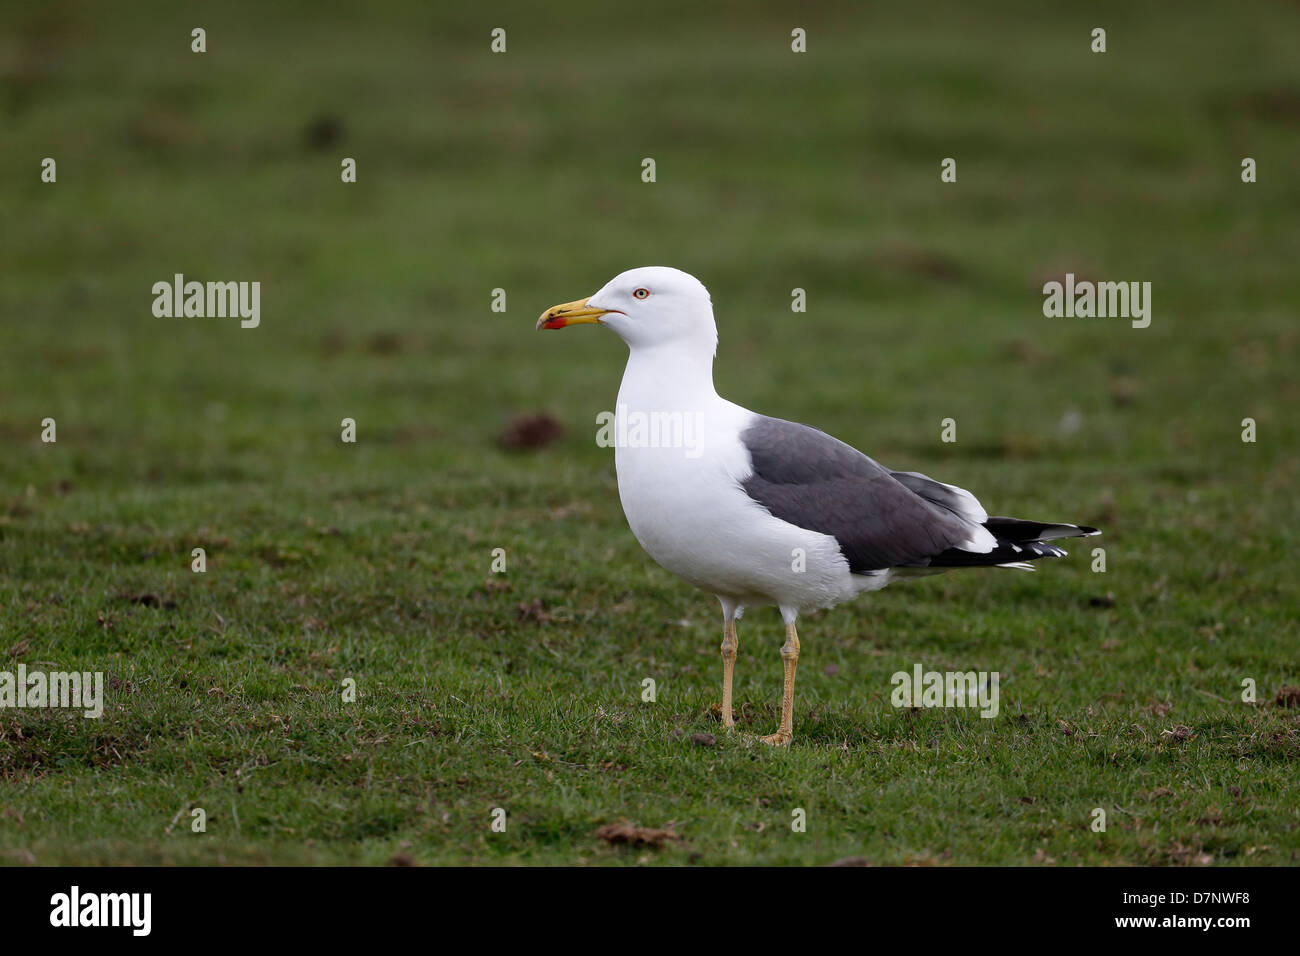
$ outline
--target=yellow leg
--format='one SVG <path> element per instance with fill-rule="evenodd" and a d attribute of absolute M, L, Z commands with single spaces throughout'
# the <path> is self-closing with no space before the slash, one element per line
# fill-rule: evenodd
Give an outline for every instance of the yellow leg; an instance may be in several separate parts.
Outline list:
<path fill-rule="evenodd" d="M 780 651 L 784 666 L 784 682 L 780 726 L 776 733 L 759 738 L 762 742 L 776 746 L 788 745 L 793 737 L 792 717 L 794 684 L 795 674 L 800 646 L 794 622 L 790 620 L 787 624 L 787 639 Z"/>
<path fill-rule="evenodd" d="M 723 684 L 721 709 L 723 727 L 731 730 L 734 726 L 732 707 L 732 689 L 734 666 L 737 657 L 738 641 L 735 618 L 729 614 L 724 616 L 724 636 L 721 648 L 723 660 Z"/>

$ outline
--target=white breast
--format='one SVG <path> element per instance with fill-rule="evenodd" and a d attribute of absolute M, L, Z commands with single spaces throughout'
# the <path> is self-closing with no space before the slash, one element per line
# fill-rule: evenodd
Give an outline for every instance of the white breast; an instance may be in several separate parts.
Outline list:
<path fill-rule="evenodd" d="M 808 610 L 832 605 L 857 594 L 867 586 L 866 580 L 852 575 L 835 539 L 779 520 L 746 494 L 741 484 L 752 472 L 750 457 L 738 436 L 754 418 L 753 413 L 712 393 L 685 401 L 674 392 L 638 381 L 631 364 L 619 394 L 619 409 L 627 428 L 616 434 L 616 465 L 621 502 L 631 530 L 644 549 L 663 567 L 701 589 L 747 605 L 776 604 Z"/>

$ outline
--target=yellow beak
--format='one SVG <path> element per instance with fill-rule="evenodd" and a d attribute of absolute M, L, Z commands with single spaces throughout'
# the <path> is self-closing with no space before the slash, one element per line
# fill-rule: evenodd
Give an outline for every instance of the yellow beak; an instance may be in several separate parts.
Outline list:
<path fill-rule="evenodd" d="M 536 329 L 560 329 L 569 325 L 598 323 L 600 317 L 609 311 L 587 306 L 590 297 L 554 306 L 542 313 L 536 324 Z"/>

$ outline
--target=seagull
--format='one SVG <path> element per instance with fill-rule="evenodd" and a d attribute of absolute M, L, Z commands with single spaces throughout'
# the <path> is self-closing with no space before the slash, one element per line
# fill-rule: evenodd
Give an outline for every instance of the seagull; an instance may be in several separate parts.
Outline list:
<path fill-rule="evenodd" d="M 1067 554 L 1051 540 L 1101 533 L 1091 527 L 990 516 L 970 492 L 914 472 L 894 472 L 854 448 L 811 426 L 761 415 L 718 396 L 711 373 L 719 339 L 709 292 L 696 277 L 669 267 L 641 267 L 621 273 L 592 296 L 547 308 L 535 325 L 540 331 L 591 323 L 609 328 L 629 346 L 629 355 L 609 428 L 622 507 L 633 535 L 658 565 L 718 599 L 723 614 L 721 719 L 726 730 L 733 730 L 732 682 L 738 647 L 736 623 L 746 607 L 777 606 L 785 624 L 786 640 L 780 650 L 784 675 L 779 729 L 758 739 L 773 746 L 787 746 L 793 738 L 794 678 L 801 645 L 795 625 L 800 613 L 829 608 L 902 579 L 962 568 L 989 566 L 1033 570 L 1029 562 Z"/>

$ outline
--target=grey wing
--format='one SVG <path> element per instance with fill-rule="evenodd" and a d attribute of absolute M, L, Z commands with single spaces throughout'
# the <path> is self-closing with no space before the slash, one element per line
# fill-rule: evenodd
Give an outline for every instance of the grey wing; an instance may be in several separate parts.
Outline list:
<path fill-rule="evenodd" d="M 847 444 L 809 426 L 757 415 L 755 421 L 740 434 L 751 457 L 753 473 L 741 484 L 747 494 L 780 519 L 806 529 L 835 536 L 853 573 L 867 573 L 892 567 L 928 565 L 931 558 L 971 540 L 973 519 L 935 499 L 940 491 L 922 495 L 912 489 L 916 479 L 974 498 L 967 493 L 911 473 L 895 474 Z"/>
<path fill-rule="evenodd" d="M 988 514 L 976 498 L 969 492 L 964 489 L 935 480 L 917 472 L 891 472 L 892 476 L 910 490 L 934 504 L 972 522 L 983 525 L 988 519 Z"/>

